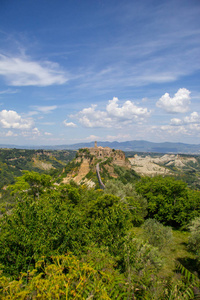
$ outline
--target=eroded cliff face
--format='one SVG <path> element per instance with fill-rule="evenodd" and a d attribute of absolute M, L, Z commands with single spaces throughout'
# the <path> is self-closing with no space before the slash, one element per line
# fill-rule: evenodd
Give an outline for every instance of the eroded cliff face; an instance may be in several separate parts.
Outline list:
<path fill-rule="evenodd" d="M 83 183 L 83 180 L 87 185 L 88 179 L 87 181 L 88 176 L 87 176 L 89 172 L 95 174 L 96 170 L 96 164 L 102 162 L 104 166 L 104 170 L 108 171 L 109 176 L 116 178 L 118 177 L 114 170 L 114 165 L 126 168 L 127 169 L 131 169 L 131 165 L 128 159 L 126 159 L 123 151 L 119 150 L 112 149 L 108 147 L 102 148 L 104 147 L 98 147 L 95 143 L 95 147 L 79 149 L 76 156 L 75 162 L 80 164 L 78 168 L 69 173 L 66 178 L 62 179 L 64 183 L 68 183 L 72 179 L 78 183 Z M 89 185 L 92 186 L 92 181 L 89 179 Z M 101 163 L 100 168 L 101 170 Z"/>
<path fill-rule="evenodd" d="M 132 167 L 138 174 L 146 176 L 167 175 L 175 176 L 178 172 L 183 174 L 183 171 L 190 172 L 195 171 L 195 169 L 198 173 L 199 168 L 199 164 L 197 159 L 194 157 L 187 157 L 186 155 L 182 156 L 183 155 L 166 154 L 162 156 L 152 157 L 151 156 L 147 154 L 146 156 L 142 155 L 137 155 L 137 153 L 134 157 L 130 158 L 129 159 L 130 162 Z"/>

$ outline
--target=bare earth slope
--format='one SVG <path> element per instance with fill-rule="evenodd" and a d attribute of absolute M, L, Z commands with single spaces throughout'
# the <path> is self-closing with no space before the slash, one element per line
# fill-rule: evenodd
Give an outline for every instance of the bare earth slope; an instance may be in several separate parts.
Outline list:
<path fill-rule="evenodd" d="M 182 171 L 184 169 L 191 170 L 195 169 L 200 165 L 195 157 L 187 157 L 185 156 L 165 154 L 166 155 L 156 157 L 152 157 L 148 155 L 144 157 L 144 156 L 135 155 L 133 158 L 129 158 L 129 160 L 131 164 L 133 169 L 138 173 L 142 175 L 152 176 L 159 175 L 173 175 L 174 171 L 168 168 L 170 167 L 174 167 L 178 170 Z"/>
<path fill-rule="evenodd" d="M 129 158 L 130 164 L 131 162 L 132 167 L 136 173 L 138 173 L 142 175 L 152 176 L 159 175 L 163 175 L 172 174 L 168 169 L 162 166 L 160 166 L 156 163 L 154 162 L 154 158 L 153 160 L 150 156 L 143 157 L 137 156 L 133 158 Z"/>
<path fill-rule="evenodd" d="M 73 180 L 77 183 L 79 183 L 87 174 L 90 170 L 89 166 L 89 162 L 88 159 L 83 159 L 83 160 L 77 173 L 74 174 L 73 172 L 71 175 L 71 173 L 65 178 L 63 179 L 63 183 L 68 183 L 73 177 Z"/>

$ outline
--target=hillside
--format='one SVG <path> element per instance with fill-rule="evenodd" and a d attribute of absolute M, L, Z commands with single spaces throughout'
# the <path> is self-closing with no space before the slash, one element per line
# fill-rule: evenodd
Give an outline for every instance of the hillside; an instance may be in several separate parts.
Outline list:
<path fill-rule="evenodd" d="M 127 160 L 123 151 L 119 150 L 112 149 L 108 147 L 98 147 L 95 143 L 95 147 L 79 149 L 74 160 L 66 166 L 65 170 L 62 174 L 62 183 L 68 183 L 72 180 L 79 184 L 84 183 L 91 187 L 99 183 L 97 179 L 96 170 L 97 164 L 99 164 L 100 172 L 103 181 L 105 182 L 109 179 L 114 178 L 119 178 L 126 183 L 126 178 L 134 180 L 139 177 L 136 173 L 132 170 L 131 165 L 128 159 Z"/>
<path fill-rule="evenodd" d="M 187 182 L 191 186 L 199 188 L 200 170 L 200 156 L 182 155 L 167 154 L 161 155 L 153 153 L 149 154 L 142 154 L 142 155 L 136 154 L 132 157 L 128 158 L 134 171 L 141 175 L 148 176 L 152 176 L 161 175 L 163 176 L 168 175 L 175 176 Z M 132 156 L 130 152 L 128 156 Z"/>
<path fill-rule="evenodd" d="M 0 149 L 0 188 L 14 182 L 14 178 L 22 175 L 23 170 L 35 171 L 41 173 L 49 173 L 60 178 L 60 180 L 67 184 L 72 179 L 77 183 L 86 182 L 89 186 L 93 186 L 98 183 L 96 175 L 96 164 L 100 162 L 100 172 L 104 182 L 112 178 L 120 178 L 126 182 L 125 177 L 135 178 L 136 174 L 149 176 L 162 175 L 171 175 L 183 180 L 188 183 L 191 187 L 199 188 L 200 168 L 200 159 L 198 155 L 183 155 L 135 152 L 130 151 L 125 153 L 121 150 L 115 150 L 112 148 L 100 146 L 98 142 L 98 147 L 83 148 L 78 151 L 68 150 L 37 150 L 15 149 Z"/>
<path fill-rule="evenodd" d="M 0 187 L 2 188 L 3 186 L 14 182 L 14 177 L 22 175 L 22 170 L 35 171 L 41 173 L 52 172 L 64 167 L 65 165 L 75 157 L 76 151 L 69 150 L 69 151 L 64 150 L 60 151 L 52 151 L 36 150 L 14 149 L 0 149 Z"/>

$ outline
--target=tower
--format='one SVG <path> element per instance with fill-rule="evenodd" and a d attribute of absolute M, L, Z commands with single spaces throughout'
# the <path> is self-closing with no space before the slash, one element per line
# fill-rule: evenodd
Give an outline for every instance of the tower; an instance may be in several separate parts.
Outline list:
<path fill-rule="evenodd" d="M 94 147 L 97 148 L 97 141 L 95 141 L 95 143 Z"/>

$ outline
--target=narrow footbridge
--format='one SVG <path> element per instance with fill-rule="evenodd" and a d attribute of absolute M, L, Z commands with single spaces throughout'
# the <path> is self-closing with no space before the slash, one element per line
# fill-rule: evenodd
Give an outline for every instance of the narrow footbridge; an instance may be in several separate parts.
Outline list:
<path fill-rule="evenodd" d="M 103 183 L 100 175 L 99 164 L 99 162 L 96 166 L 96 172 L 99 184 L 101 189 L 105 189 L 105 185 Z"/>

